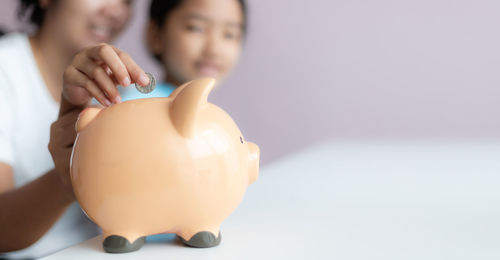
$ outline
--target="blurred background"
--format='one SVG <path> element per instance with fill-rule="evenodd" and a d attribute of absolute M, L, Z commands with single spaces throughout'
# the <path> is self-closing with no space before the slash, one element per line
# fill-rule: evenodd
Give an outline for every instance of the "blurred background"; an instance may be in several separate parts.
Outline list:
<path fill-rule="evenodd" d="M 376 1 L 360 0 L 281 0 L 265 1 L 249 0 L 249 33 L 245 43 L 242 59 L 229 79 L 215 92 L 211 94 L 210 101 L 225 109 L 239 125 L 246 138 L 259 144 L 263 164 L 272 161 L 311 144 L 333 138 L 350 140 L 383 139 L 500 139 L 500 35 L 497 30 L 500 23 L 500 0 L 380 0 Z M 131 23 L 116 45 L 129 53 L 145 69 L 161 77 L 159 67 L 147 53 L 144 44 L 144 33 L 149 1 L 135 1 L 135 13 Z M 17 0 L 0 1 L 0 28 L 7 31 L 28 30 L 17 18 Z"/>

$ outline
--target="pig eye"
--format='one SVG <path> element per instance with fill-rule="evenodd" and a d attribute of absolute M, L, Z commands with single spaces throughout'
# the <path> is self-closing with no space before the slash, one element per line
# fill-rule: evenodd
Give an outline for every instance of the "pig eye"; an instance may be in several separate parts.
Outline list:
<path fill-rule="evenodd" d="M 242 137 L 240 135 L 240 141 L 243 145 L 243 141 L 244 142 Z"/>

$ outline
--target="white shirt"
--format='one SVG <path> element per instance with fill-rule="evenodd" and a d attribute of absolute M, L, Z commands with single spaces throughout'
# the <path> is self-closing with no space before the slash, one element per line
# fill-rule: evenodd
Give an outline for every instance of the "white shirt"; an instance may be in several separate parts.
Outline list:
<path fill-rule="evenodd" d="M 50 133 L 50 125 L 57 119 L 59 104 L 53 99 L 44 83 L 35 61 L 27 35 L 21 34 L 9 34 L 0 38 L 0 162 L 9 164 L 13 169 L 15 187 L 20 187 L 44 174 L 55 167 L 48 149 Z M 30 247 L 17 251 L 5 254 L 0 253 L 0 257 L 27 258 L 37 258 L 80 242 L 98 234 L 98 229 L 82 212 L 79 206 L 75 201 L 52 228 L 38 241 Z M 0 239 L 9 239 L 5 236 Z"/>

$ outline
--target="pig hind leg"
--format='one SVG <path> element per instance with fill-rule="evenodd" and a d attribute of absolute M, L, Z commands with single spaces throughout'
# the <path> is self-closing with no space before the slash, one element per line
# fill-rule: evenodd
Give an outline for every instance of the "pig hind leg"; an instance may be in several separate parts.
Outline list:
<path fill-rule="evenodd" d="M 221 238 L 221 234 L 219 230 L 217 237 L 215 234 L 209 231 L 202 231 L 196 233 L 188 240 L 184 239 L 182 236 L 178 235 L 178 237 L 182 243 L 183 243 L 188 246 L 192 247 L 201 248 L 205 248 L 214 247 L 220 244 Z"/>

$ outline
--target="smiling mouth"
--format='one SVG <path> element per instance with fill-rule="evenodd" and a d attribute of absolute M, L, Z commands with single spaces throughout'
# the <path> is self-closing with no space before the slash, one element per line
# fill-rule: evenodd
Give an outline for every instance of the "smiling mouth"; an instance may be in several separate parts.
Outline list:
<path fill-rule="evenodd" d="M 108 27 L 104 26 L 94 26 L 96 25 L 92 26 L 91 25 L 90 29 L 92 36 L 96 41 L 101 42 L 109 42 L 111 38 L 112 34 L 112 29 Z"/>
<path fill-rule="evenodd" d="M 196 66 L 196 68 L 198 72 L 201 76 L 210 77 L 216 77 L 220 75 L 221 71 L 220 66 L 214 64 L 208 63 L 197 63 Z"/>

